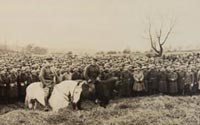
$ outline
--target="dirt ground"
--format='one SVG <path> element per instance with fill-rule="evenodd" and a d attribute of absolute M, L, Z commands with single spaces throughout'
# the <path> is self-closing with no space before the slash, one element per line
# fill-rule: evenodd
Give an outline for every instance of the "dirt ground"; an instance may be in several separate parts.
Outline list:
<path fill-rule="evenodd" d="M 176 97 L 164 96 L 150 96 L 148 97 L 143 97 L 120 99 L 112 101 L 111 102 L 106 109 L 103 108 L 96 105 L 91 102 L 84 102 L 82 106 L 85 109 L 81 111 L 73 110 L 69 107 L 68 109 L 63 109 L 58 112 L 44 112 L 40 110 L 34 111 L 29 110 L 24 108 L 23 104 L 19 103 L 11 105 L 5 105 L 0 107 L 0 125 L 24 124 L 31 125 L 29 124 L 36 125 L 40 124 L 44 125 L 48 124 L 71 125 L 83 125 L 81 124 L 88 125 L 162 125 L 171 124 L 184 125 L 182 124 L 189 125 L 193 125 L 200 124 L 200 96 L 180 96 Z"/>

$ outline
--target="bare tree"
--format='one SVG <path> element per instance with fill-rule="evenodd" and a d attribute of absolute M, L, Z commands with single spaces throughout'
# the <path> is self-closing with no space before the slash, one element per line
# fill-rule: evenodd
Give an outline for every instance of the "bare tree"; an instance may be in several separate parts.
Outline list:
<path fill-rule="evenodd" d="M 167 41 L 170 35 L 171 34 L 174 27 L 175 21 L 172 21 L 171 19 L 169 26 L 170 27 L 166 29 L 163 27 L 163 23 L 162 22 L 160 27 L 156 29 L 154 26 L 152 29 L 152 23 L 149 18 L 148 27 L 148 34 L 151 45 L 151 47 L 156 54 L 156 56 L 160 56 L 158 57 L 162 56 L 163 52 L 163 47 L 164 45 Z M 152 30 L 153 29 L 155 30 Z"/>

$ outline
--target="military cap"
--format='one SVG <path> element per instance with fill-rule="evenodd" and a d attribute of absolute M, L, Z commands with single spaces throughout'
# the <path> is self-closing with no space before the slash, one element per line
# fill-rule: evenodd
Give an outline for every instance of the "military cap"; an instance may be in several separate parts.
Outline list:
<path fill-rule="evenodd" d="M 98 61 L 97 58 L 93 58 L 93 61 L 97 62 Z"/>
<path fill-rule="evenodd" d="M 51 57 L 47 57 L 46 60 L 48 61 L 52 61 L 54 59 Z"/>

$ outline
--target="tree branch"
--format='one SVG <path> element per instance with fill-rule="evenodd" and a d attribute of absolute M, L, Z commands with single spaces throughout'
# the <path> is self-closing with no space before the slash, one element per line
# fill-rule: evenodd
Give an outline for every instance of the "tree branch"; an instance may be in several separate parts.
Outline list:
<path fill-rule="evenodd" d="M 151 23 L 149 21 L 149 35 L 152 49 L 157 53 L 159 53 L 159 52 L 153 44 L 154 43 L 153 40 L 151 32 Z"/>
<path fill-rule="evenodd" d="M 167 34 L 164 40 L 161 44 L 162 45 L 164 45 L 168 38 L 174 27 L 174 24 L 172 24 L 168 32 L 167 33 Z"/>

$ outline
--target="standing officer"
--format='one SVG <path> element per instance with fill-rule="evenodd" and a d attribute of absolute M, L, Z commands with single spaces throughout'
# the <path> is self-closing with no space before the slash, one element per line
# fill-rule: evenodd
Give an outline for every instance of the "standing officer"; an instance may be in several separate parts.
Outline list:
<path fill-rule="evenodd" d="M 168 74 L 168 86 L 169 90 L 168 90 L 170 95 L 174 95 L 177 94 L 178 90 L 178 84 L 177 83 L 178 75 L 175 70 L 174 68 L 171 68 Z"/>
<path fill-rule="evenodd" d="M 89 82 L 94 82 L 96 80 L 100 73 L 100 69 L 98 65 L 97 64 L 97 60 L 95 57 L 92 62 L 93 63 L 85 67 L 84 72 L 84 78 Z"/>
<path fill-rule="evenodd" d="M 158 73 L 156 69 L 155 70 L 155 65 L 153 65 L 149 67 L 150 69 L 150 70 L 147 75 L 148 85 L 148 87 L 149 95 L 156 94 L 158 91 Z"/>

